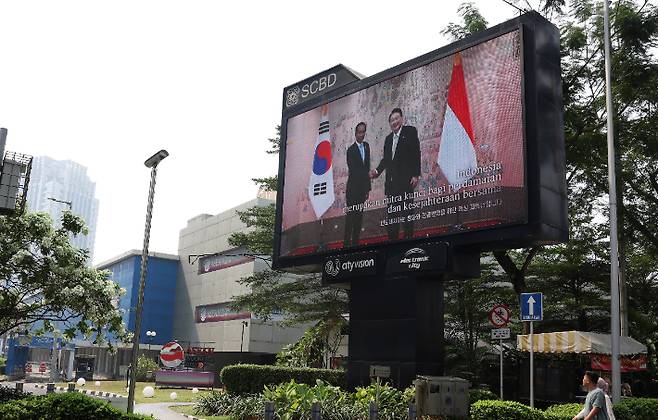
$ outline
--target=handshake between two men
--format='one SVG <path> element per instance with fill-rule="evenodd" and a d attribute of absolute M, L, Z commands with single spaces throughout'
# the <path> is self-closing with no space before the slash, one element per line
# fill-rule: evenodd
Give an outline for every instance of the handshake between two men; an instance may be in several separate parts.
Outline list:
<path fill-rule="evenodd" d="M 414 176 L 410 178 L 409 184 L 414 190 L 418 184 L 419 180 L 419 176 Z M 372 169 L 369 173 L 369 175 L 370 179 L 374 179 L 378 178 L 380 174 L 378 173 L 377 169 Z"/>

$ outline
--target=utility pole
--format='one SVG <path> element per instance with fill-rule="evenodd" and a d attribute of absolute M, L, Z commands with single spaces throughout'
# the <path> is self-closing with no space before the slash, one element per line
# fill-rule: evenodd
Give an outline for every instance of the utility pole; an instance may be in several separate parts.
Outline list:
<path fill-rule="evenodd" d="M 611 86 L 611 45 L 609 11 L 609 0 L 604 0 L 604 42 L 605 64 L 606 96 L 607 131 L 609 189 L 610 239 L 611 255 L 611 341 L 612 353 L 611 357 L 612 371 L 612 403 L 619 403 L 621 396 L 620 351 L 620 298 L 619 275 L 618 237 L 617 214 L 617 193 L 615 163 L 614 132 L 613 118 L 614 114 Z"/>

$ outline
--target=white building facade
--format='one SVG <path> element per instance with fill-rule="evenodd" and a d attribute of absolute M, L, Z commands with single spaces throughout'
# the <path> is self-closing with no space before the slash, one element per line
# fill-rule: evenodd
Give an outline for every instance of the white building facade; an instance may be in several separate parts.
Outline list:
<path fill-rule="evenodd" d="M 273 201 L 263 198 L 258 198 L 216 215 L 201 214 L 189 220 L 186 227 L 180 231 L 178 253 L 180 260 L 180 270 L 177 282 L 173 331 L 174 339 L 194 345 L 214 348 L 217 367 L 237 362 L 270 363 L 274 361 L 274 356 L 285 345 L 296 342 L 309 326 L 281 327 L 275 315 L 273 320 L 265 321 L 257 318 L 247 311 L 236 311 L 229 307 L 234 297 L 249 292 L 248 288 L 240 284 L 239 280 L 261 270 L 270 268 L 263 260 L 249 256 L 246 250 L 233 248 L 227 241 L 233 233 L 247 230 L 246 226 L 240 220 L 237 212 L 246 210 L 251 207 L 271 205 Z"/>
<path fill-rule="evenodd" d="M 57 160 L 43 156 L 33 158 L 32 168 L 27 196 L 28 210 L 32 212 L 45 212 L 50 214 L 56 226 L 60 227 L 60 221 L 62 212 L 69 209 L 69 202 L 73 213 L 83 218 L 89 230 L 88 235 L 80 235 L 71 239 L 72 245 L 89 251 L 89 262 L 93 259 L 94 246 L 99 207 L 99 203 L 95 196 L 95 183 L 88 177 L 87 168 L 75 162 L 68 160 Z"/>

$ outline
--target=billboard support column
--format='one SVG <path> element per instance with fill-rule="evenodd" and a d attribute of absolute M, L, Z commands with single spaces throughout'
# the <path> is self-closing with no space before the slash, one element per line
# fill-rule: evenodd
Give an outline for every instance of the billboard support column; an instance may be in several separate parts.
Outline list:
<path fill-rule="evenodd" d="M 361 278 L 352 282 L 350 297 L 350 327 L 348 383 L 350 387 L 364 386 L 369 384 L 373 375 L 389 380 L 398 387 L 410 386 L 417 375 L 439 376 L 443 374 L 443 314 L 443 288 L 444 274 L 422 275 L 387 275 L 383 272 L 382 275 Z"/>
<path fill-rule="evenodd" d="M 401 388 L 411 385 L 418 375 L 427 376 L 441 376 L 444 368 L 444 283 L 448 278 L 461 279 L 478 277 L 480 273 L 480 255 L 478 251 L 452 248 L 448 243 L 427 243 L 387 248 L 386 255 L 369 253 L 338 254 L 328 258 L 324 266 L 323 281 L 327 284 L 342 284 L 350 287 L 349 307 L 350 317 L 348 384 L 352 388 L 369 384 L 373 377 L 384 378 Z M 349 267 L 364 267 L 348 276 Z"/>

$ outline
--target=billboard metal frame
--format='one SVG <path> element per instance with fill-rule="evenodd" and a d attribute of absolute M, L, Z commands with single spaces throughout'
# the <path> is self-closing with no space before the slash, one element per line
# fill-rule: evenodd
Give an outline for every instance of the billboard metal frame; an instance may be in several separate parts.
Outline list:
<path fill-rule="evenodd" d="M 568 238 L 567 195 L 565 175 L 565 160 L 559 42 L 559 30 L 539 14 L 533 11 L 408 61 L 364 79 L 355 81 L 294 107 L 283 110 L 281 125 L 281 143 L 280 148 L 273 256 L 273 268 L 293 271 L 320 272 L 325 257 L 336 254 L 381 250 L 393 245 L 446 241 L 452 246 L 481 250 L 506 249 L 565 242 Z M 517 30 L 520 34 L 521 48 L 520 60 L 523 74 L 521 82 L 525 178 L 527 218 L 525 222 L 493 226 L 462 232 L 352 247 L 348 250 L 328 250 L 306 255 L 280 257 L 285 161 L 286 155 L 287 123 L 290 118 L 456 53 Z"/>

